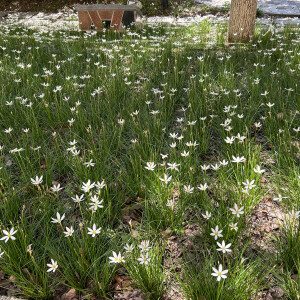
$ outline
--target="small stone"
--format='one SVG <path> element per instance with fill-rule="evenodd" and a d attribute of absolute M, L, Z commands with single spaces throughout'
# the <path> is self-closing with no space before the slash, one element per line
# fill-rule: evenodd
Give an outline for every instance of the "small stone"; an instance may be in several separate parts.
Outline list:
<path fill-rule="evenodd" d="M 297 281 L 298 281 L 299 276 L 297 275 L 299 274 L 294 274 L 291 276 L 292 280 Z"/>
<path fill-rule="evenodd" d="M 71 289 L 67 292 L 67 293 L 63 295 L 62 299 L 65 300 L 78 300 L 77 294 L 75 289 L 73 288 Z"/>
<path fill-rule="evenodd" d="M 278 286 L 276 286 L 275 288 L 274 286 L 272 293 L 271 291 L 271 296 L 272 294 L 273 298 L 278 299 L 282 299 L 283 295 L 284 297 L 284 293 L 283 289 Z"/>
<path fill-rule="evenodd" d="M 271 294 L 271 293 L 268 292 L 265 297 L 265 300 L 273 300 L 274 299 Z"/>
<path fill-rule="evenodd" d="M 10 166 L 14 163 L 10 160 L 9 160 L 6 162 L 6 166 Z"/>

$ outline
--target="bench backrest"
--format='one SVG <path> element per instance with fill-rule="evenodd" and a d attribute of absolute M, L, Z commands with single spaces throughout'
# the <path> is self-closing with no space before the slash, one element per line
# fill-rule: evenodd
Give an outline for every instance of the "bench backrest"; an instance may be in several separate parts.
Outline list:
<path fill-rule="evenodd" d="M 137 6 L 133 5 L 123 5 L 111 4 L 107 5 L 99 4 L 92 4 L 90 5 L 76 5 L 75 8 L 78 11 L 90 11 L 101 10 L 101 11 L 105 10 L 109 10 L 109 11 L 113 10 L 132 11 L 136 11 L 136 13 L 142 17 L 142 13 L 140 9 Z"/>

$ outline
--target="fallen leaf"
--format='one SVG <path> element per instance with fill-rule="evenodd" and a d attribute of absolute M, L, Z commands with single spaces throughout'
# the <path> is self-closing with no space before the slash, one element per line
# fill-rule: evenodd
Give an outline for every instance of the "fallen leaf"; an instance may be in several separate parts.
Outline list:
<path fill-rule="evenodd" d="M 172 236 L 173 231 L 169 228 L 167 228 L 167 229 L 161 232 L 162 236 L 166 238 Z"/>
<path fill-rule="evenodd" d="M 77 294 L 75 289 L 73 288 L 71 289 L 67 292 L 67 293 L 63 295 L 62 300 L 78 300 Z"/>

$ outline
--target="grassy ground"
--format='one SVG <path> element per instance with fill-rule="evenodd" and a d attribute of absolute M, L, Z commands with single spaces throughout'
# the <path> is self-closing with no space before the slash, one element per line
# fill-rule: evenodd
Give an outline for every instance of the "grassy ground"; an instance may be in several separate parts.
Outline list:
<path fill-rule="evenodd" d="M 121 291 L 127 290 L 127 299 L 135 299 L 136 295 L 149 299 L 176 299 L 182 296 L 188 299 L 257 299 L 276 292 L 281 298 L 298 299 L 300 286 L 299 213 L 300 208 L 299 195 L 300 176 L 299 167 L 299 27 L 256 28 L 256 40 L 248 45 L 225 46 L 226 24 L 204 22 L 186 27 L 170 27 L 152 26 L 119 34 L 111 32 L 39 32 L 26 29 L 2 27 L 0 33 L 0 131 L 1 149 L 0 158 L 1 282 L 1 287 L 24 297 L 35 299 L 57 299 L 66 292 L 75 293 L 83 299 L 123 298 Z"/>

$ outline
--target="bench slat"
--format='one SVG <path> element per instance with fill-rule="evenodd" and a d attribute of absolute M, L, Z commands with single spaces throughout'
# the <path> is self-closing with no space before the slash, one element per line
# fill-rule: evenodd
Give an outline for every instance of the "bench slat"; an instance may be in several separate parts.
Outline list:
<path fill-rule="evenodd" d="M 135 11 L 141 16 L 142 16 L 142 12 L 141 11 L 137 6 L 133 5 L 123 5 L 111 4 L 107 5 L 99 4 L 93 4 L 89 5 L 76 5 L 75 8 L 77 11 L 102 10 L 113 10 L 118 11 L 116 10 L 127 11 Z"/>

